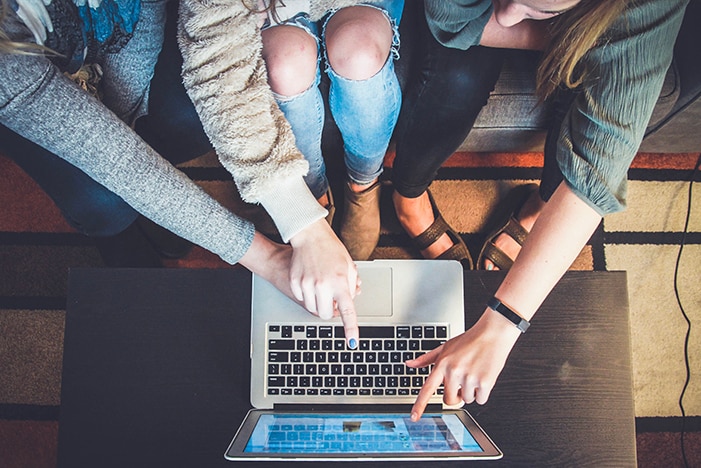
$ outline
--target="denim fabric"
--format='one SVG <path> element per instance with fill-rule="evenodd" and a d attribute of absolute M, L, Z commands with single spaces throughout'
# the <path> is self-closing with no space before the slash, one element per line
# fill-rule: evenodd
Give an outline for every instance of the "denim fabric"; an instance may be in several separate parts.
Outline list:
<path fill-rule="evenodd" d="M 437 42 L 429 30 L 422 12 L 417 23 L 416 62 L 410 76 L 395 133 L 396 153 L 392 171 L 393 188 L 404 197 L 416 198 L 426 191 L 441 165 L 452 155 L 469 133 L 477 116 L 487 101 L 501 70 L 502 54 L 499 49 L 479 47 L 463 50 L 448 48 Z"/>
<path fill-rule="evenodd" d="M 394 35 L 390 56 L 380 72 L 366 80 L 349 80 L 339 76 L 329 66 L 323 67 L 330 80 L 329 109 L 342 135 L 345 151 L 345 162 L 350 180 L 360 184 L 372 182 L 382 171 L 383 161 L 401 106 L 401 91 L 394 69 L 394 61 L 398 56 L 399 38 L 397 30 L 405 0 L 380 0 L 366 4 L 384 10 L 393 25 Z M 310 88 L 296 96 L 288 97 L 276 95 L 277 103 L 292 127 L 298 147 L 310 164 L 310 170 L 305 180 L 315 197 L 320 198 L 328 189 L 324 159 L 321 148 L 321 139 L 325 115 L 322 95 L 318 86 L 321 79 L 322 50 L 325 36 L 325 24 L 335 11 L 319 22 L 313 22 L 305 15 L 298 15 L 285 23 L 303 28 L 316 39 L 318 46 L 317 72 L 315 80 Z"/>

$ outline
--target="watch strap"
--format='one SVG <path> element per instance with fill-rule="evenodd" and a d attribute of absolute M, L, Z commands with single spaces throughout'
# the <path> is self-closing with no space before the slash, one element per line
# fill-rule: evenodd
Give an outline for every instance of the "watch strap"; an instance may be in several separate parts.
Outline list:
<path fill-rule="evenodd" d="M 524 334 L 530 326 L 530 322 L 524 319 L 517 314 L 507 306 L 500 301 L 495 297 L 491 297 L 487 302 L 487 306 L 493 310 L 501 314 L 510 321 Z"/>

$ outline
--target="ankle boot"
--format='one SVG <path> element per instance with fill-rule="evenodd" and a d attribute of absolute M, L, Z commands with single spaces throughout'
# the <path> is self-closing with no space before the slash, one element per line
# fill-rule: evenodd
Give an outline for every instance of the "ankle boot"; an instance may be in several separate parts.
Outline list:
<path fill-rule="evenodd" d="M 352 259 L 358 261 L 367 260 L 374 250 L 379 240 L 380 226 L 380 196 L 381 182 L 377 181 L 369 187 L 361 192 L 354 192 L 347 182 L 344 188 L 344 211 L 340 231 L 340 238 L 346 247 Z"/>

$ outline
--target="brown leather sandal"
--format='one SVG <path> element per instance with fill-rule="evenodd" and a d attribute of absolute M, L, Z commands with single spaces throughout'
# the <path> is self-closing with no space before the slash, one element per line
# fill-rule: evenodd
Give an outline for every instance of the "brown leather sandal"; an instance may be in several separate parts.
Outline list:
<path fill-rule="evenodd" d="M 494 243 L 497 237 L 503 233 L 514 239 L 521 247 L 529 233 L 520 223 L 517 218 L 518 213 L 534 191 L 538 190 L 538 184 L 524 184 L 511 189 L 504 201 L 500 206 L 500 210 L 495 217 L 492 226 L 494 226 L 487 237 L 478 257 L 477 264 L 477 268 L 484 269 L 484 262 L 488 259 L 501 270 L 507 271 L 513 264 L 513 260 L 499 248 Z"/>
<path fill-rule="evenodd" d="M 431 192 L 427 189 L 427 193 L 431 204 L 434 216 L 434 222 L 422 233 L 412 239 L 413 244 L 420 250 L 424 250 L 439 239 L 443 234 L 447 234 L 453 243 L 451 247 L 435 259 L 442 260 L 455 260 L 460 261 L 465 269 L 472 269 L 474 265 L 471 255 L 466 245 L 460 236 L 443 218 L 432 196 Z"/>

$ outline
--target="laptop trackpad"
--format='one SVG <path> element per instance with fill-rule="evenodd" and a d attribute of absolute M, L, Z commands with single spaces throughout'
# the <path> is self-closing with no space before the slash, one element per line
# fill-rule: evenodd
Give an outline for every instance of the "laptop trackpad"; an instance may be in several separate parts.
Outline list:
<path fill-rule="evenodd" d="M 356 311 L 358 316 L 391 316 L 393 312 L 392 309 L 392 269 L 389 267 L 373 267 L 371 268 L 365 268 L 360 272 L 361 282 L 361 293 L 355 299 Z"/>

